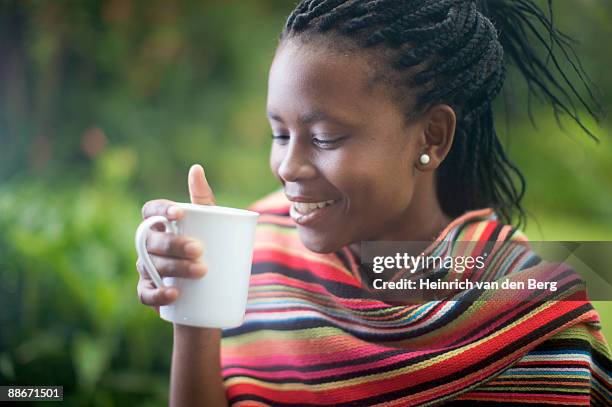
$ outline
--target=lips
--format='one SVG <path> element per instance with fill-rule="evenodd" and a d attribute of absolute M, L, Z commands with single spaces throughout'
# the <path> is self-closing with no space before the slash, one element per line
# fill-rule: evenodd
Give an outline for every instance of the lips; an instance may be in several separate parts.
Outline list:
<path fill-rule="evenodd" d="M 326 200 L 328 201 L 314 202 L 294 202 L 293 205 L 298 213 L 305 215 L 310 213 L 318 209 L 323 208 L 332 204 L 336 201 L 334 200 Z"/>
<path fill-rule="evenodd" d="M 320 220 L 333 211 L 339 201 L 340 200 L 332 200 L 314 201 L 307 202 L 297 201 L 292 201 L 292 204 L 290 208 L 290 216 L 298 225 L 310 225 Z"/>

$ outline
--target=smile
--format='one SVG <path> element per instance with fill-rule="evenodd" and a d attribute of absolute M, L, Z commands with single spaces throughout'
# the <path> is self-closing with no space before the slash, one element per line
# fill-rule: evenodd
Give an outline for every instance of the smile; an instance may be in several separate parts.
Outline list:
<path fill-rule="evenodd" d="M 293 205 L 295 207 L 296 211 L 300 213 L 301 214 L 307 214 L 313 212 L 314 210 L 328 206 L 334 203 L 336 201 L 332 200 L 327 200 L 329 201 L 326 201 L 314 203 L 294 202 Z"/>
<path fill-rule="evenodd" d="M 314 202 L 292 202 L 290 209 L 290 216 L 295 222 L 301 225 L 309 224 L 321 218 L 330 212 L 332 206 L 334 206 L 339 200 L 326 200 L 328 201 Z"/>

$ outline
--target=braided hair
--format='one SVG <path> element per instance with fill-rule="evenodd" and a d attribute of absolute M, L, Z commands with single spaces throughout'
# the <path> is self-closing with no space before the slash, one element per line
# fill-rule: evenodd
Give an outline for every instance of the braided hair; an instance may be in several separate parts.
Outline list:
<path fill-rule="evenodd" d="M 596 138 L 578 117 L 576 102 L 582 105 L 598 121 L 601 108 L 592 92 L 590 83 L 572 47 L 571 39 L 553 26 L 551 0 L 548 0 L 549 16 L 530 0 L 302 0 L 290 15 L 280 36 L 280 42 L 292 39 L 303 41 L 321 40 L 329 47 L 347 46 L 383 55 L 376 66 L 378 73 L 390 79 L 389 93 L 403 106 L 408 119 L 439 103 L 447 103 L 458 114 L 454 141 L 448 155 L 437 170 L 437 194 L 443 210 L 447 215 L 456 217 L 468 210 L 485 207 L 494 207 L 501 219 L 509 224 L 516 215 L 519 227 L 525 223 L 525 212 L 520 203 L 525 191 L 525 179 L 519 170 L 508 158 L 495 130 L 492 102 L 502 88 L 506 74 L 506 63 L 514 63 L 525 79 L 530 93 L 547 100 L 553 107 L 556 115 L 567 113 L 591 137 Z M 582 97 L 561 67 L 561 63 L 552 51 L 554 47 L 558 47 L 588 91 L 588 98 Z M 543 46 L 548 52 L 545 61 L 535 50 Z M 416 100 L 408 104 L 407 94 L 416 92 Z M 552 74 L 548 66 L 551 61 L 560 78 Z"/>

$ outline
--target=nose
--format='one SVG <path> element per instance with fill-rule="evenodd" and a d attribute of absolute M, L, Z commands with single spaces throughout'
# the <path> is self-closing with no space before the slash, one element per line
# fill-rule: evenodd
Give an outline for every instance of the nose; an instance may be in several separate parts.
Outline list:
<path fill-rule="evenodd" d="M 294 182 L 306 179 L 313 178 L 316 174 L 316 169 L 310 159 L 307 149 L 302 146 L 293 139 L 292 140 L 287 147 L 278 168 L 278 174 L 285 182 Z"/>

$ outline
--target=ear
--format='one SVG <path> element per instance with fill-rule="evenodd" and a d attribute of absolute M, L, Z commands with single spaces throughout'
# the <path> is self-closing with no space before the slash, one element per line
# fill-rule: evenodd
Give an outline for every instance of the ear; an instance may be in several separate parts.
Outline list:
<path fill-rule="evenodd" d="M 424 171 L 432 171 L 438 168 L 447 155 L 452 145 L 456 126 L 456 115 L 453 109 L 449 106 L 445 104 L 440 104 L 432 107 L 424 114 L 424 132 L 421 145 L 416 157 L 416 165 L 419 170 Z M 429 162 L 425 163 L 420 161 L 421 154 L 427 154 L 429 157 Z"/>

